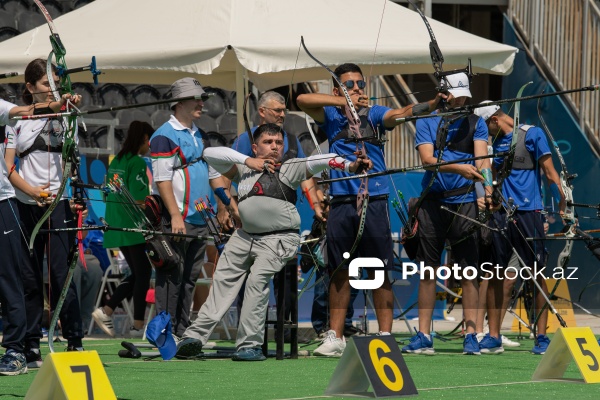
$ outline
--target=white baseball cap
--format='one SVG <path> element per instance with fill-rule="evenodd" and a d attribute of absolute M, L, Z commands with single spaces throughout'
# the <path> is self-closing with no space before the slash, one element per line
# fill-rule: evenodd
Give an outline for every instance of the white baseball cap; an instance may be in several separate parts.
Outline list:
<path fill-rule="evenodd" d="M 492 116 L 500 109 L 499 105 L 494 104 L 489 106 L 475 108 L 473 113 L 480 117 L 485 121 L 487 122 L 488 119 Z M 489 100 L 487 100 L 482 102 L 479 104 L 484 104 L 492 102 Z"/>
<path fill-rule="evenodd" d="M 472 97 L 471 93 L 469 89 L 469 80 L 467 74 L 463 72 L 449 75 L 444 78 L 448 86 L 448 91 L 455 97 L 461 97 L 465 96 L 470 98 Z"/>

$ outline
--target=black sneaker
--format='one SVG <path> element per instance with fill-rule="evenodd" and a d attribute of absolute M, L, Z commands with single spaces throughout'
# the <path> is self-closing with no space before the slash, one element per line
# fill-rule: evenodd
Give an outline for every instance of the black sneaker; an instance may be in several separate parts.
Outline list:
<path fill-rule="evenodd" d="M 41 353 L 39 348 L 33 348 L 25 352 L 26 361 L 27 363 L 27 367 L 30 368 L 36 369 L 41 367 L 43 362 L 42 360 Z"/>
<path fill-rule="evenodd" d="M 80 346 L 68 345 L 65 351 L 69 352 L 74 351 L 85 351 L 83 347 Z"/>
<path fill-rule="evenodd" d="M 28 373 L 26 358 L 24 354 L 15 351 L 10 348 L 0 359 L 0 375 L 9 376 L 24 374 Z"/>
<path fill-rule="evenodd" d="M 359 331 L 358 328 L 354 327 L 353 325 L 349 325 L 344 327 L 343 335 L 346 337 L 349 337 L 355 335 L 360 332 Z"/>
<path fill-rule="evenodd" d="M 175 357 L 179 359 L 191 359 L 199 357 L 203 354 L 202 349 L 202 343 L 199 339 L 191 338 L 185 338 L 177 344 L 177 351 Z"/>
<path fill-rule="evenodd" d="M 267 360 L 263 353 L 261 348 L 256 348 L 244 348 L 240 350 L 233 354 L 232 359 L 234 361 L 262 361 Z"/>

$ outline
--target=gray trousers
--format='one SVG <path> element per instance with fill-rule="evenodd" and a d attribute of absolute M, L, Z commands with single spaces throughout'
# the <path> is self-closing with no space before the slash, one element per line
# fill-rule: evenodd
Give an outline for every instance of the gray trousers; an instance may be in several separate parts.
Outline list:
<path fill-rule="evenodd" d="M 91 314 L 94 310 L 99 290 L 103 276 L 103 272 L 98 259 L 92 254 L 85 254 L 85 258 L 87 269 L 86 271 L 80 259 L 74 271 L 73 280 L 77 288 L 78 297 L 80 305 L 80 312 L 84 331 L 88 330 L 91 320 Z"/>
<path fill-rule="evenodd" d="M 244 281 L 244 275 L 249 274 L 246 283 L 245 294 L 238 327 L 236 343 L 237 350 L 244 348 L 256 348 L 262 345 L 264 337 L 264 327 L 269 298 L 271 278 L 284 267 L 288 260 L 294 257 L 297 251 L 300 239 L 297 233 L 276 234 L 260 236 L 247 233 L 239 228 L 229 240 L 219 260 L 213 276 L 213 282 L 206 301 L 199 311 L 197 318 L 184 334 L 183 338 L 197 338 L 205 345 L 211 333 L 233 303 Z"/>
<path fill-rule="evenodd" d="M 166 271 L 156 268 L 155 295 L 155 303 L 157 312 L 166 311 L 170 314 L 174 334 L 181 337 L 190 324 L 190 311 L 193 298 L 193 292 L 203 264 L 206 245 L 206 241 L 197 239 L 188 238 L 178 242 L 172 241 L 173 245 L 183 258 L 183 263 L 178 267 Z M 209 232 L 206 226 L 198 226 L 185 223 L 186 234 L 207 236 Z"/>

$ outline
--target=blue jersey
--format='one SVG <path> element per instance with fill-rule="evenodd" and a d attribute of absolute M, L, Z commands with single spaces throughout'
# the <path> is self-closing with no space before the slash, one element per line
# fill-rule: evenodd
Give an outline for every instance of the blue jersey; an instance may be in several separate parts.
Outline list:
<path fill-rule="evenodd" d="M 440 117 L 417 119 L 416 128 L 416 148 L 423 144 L 432 144 L 434 147 L 434 157 L 439 157 L 439 150 L 436 146 L 436 137 L 441 120 Z M 439 172 L 436 176 L 435 180 L 430 189 L 430 193 L 439 193 L 472 185 L 473 181 L 465 178 L 462 175 L 454 173 L 443 173 Z M 483 141 L 487 144 L 488 136 L 488 132 L 487 127 L 483 119 L 479 118 L 473 134 L 473 141 Z M 466 153 L 456 150 L 452 150 L 447 147 L 443 150 L 442 161 L 452 161 L 465 158 L 473 157 L 475 154 Z M 467 194 L 463 194 L 446 198 L 440 201 L 447 203 L 456 204 L 465 202 L 476 201 L 476 192 L 474 191 Z M 452 142 L 465 118 L 461 118 L 449 125 L 446 143 Z M 422 181 L 422 189 L 424 190 L 430 182 L 433 171 L 426 171 Z M 474 161 L 468 161 L 463 163 L 474 165 Z"/>
<path fill-rule="evenodd" d="M 324 122 L 318 125 L 326 132 L 330 145 L 330 152 L 335 153 L 351 161 L 356 160 L 356 156 L 353 154 L 356 150 L 356 144 L 351 142 L 346 143 L 344 139 L 340 139 L 333 142 L 333 139 L 344 129 L 348 129 L 348 121 L 343 109 L 327 105 L 324 109 L 325 117 Z M 382 137 L 386 134 L 383 120 L 385 114 L 391 109 L 383 106 L 375 105 L 370 108 L 367 118 L 370 127 Z M 360 179 L 352 179 L 344 181 L 332 182 L 330 191 L 333 196 L 357 195 L 360 184 Z M 374 168 L 369 173 L 385 171 L 386 167 L 383 149 L 379 146 L 365 141 L 367 155 L 374 165 Z M 389 178 L 385 176 L 377 176 L 379 177 L 369 178 L 369 194 L 372 196 L 389 194 Z M 331 170 L 330 173 L 331 178 L 338 178 L 352 175 L 342 171 Z"/>
<path fill-rule="evenodd" d="M 519 206 L 519 210 L 523 211 L 538 210 L 543 209 L 541 190 L 541 176 L 538 165 L 539 159 L 543 156 L 551 153 L 546 137 L 542 129 L 538 127 L 531 127 L 527 132 L 525 138 L 525 146 L 527 150 L 532 156 L 536 163 L 534 170 L 525 170 L 511 169 L 510 175 L 506 178 L 502 184 L 502 193 L 505 199 L 514 198 L 514 204 Z M 496 140 L 493 144 L 494 152 L 509 151 L 513 133 L 512 132 Z M 494 167 L 497 171 L 501 169 L 505 158 L 496 158 L 494 161 Z M 522 130 L 519 134 L 523 134 Z"/>
<path fill-rule="evenodd" d="M 246 131 L 237 137 L 231 146 L 231 148 L 242 154 L 252 157 L 255 155 L 252 152 L 250 139 Z M 297 137 L 294 136 L 297 143 L 298 153 L 294 158 L 304 158 L 306 157 L 301 146 L 300 142 Z M 284 155 L 288 150 L 288 135 L 287 132 L 284 136 Z M 253 133 L 259 127 L 252 127 L 251 132 Z"/>
<path fill-rule="evenodd" d="M 150 144 L 154 182 L 167 181 L 172 181 L 174 196 L 184 221 L 194 225 L 205 225 L 205 221 L 194 206 L 194 201 L 200 198 L 204 199 L 211 191 L 209 179 L 208 165 L 203 161 L 193 163 L 184 168 L 177 168 L 191 162 L 201 156 L 204 148 L 203 139 L 201 134 L 195 125 L 190 129 L 183 126 L 173 117 L 157 129 L 150 140 Z"/>

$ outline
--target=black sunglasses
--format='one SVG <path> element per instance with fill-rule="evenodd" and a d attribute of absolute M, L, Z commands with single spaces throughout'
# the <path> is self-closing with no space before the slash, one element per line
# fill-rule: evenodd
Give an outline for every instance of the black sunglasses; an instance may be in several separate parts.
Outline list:
<path fill-rule="evenodd" d="M 348 80 L 342 83 L 347 89 L 353 89 L 355 84 L 357 85 L 359 89 L 364 89 L 366 86 L 366 82 L 363 80 L 356 81 L 350 80 Z"/>

